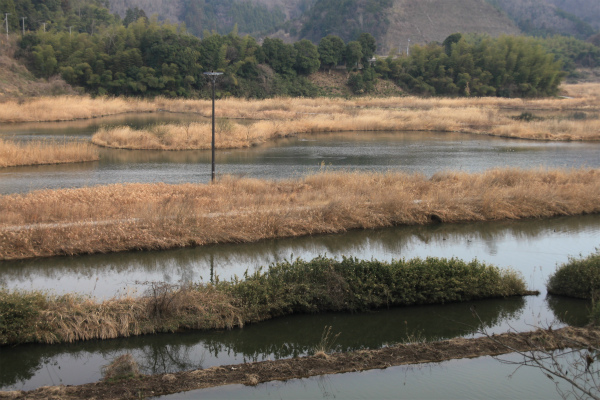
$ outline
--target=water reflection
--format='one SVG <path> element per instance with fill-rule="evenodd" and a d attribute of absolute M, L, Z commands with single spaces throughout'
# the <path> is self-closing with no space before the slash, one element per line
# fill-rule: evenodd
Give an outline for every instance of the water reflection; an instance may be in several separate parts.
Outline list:
<path fill-rule="evenodd" d="M 126 114 L 81 120 L 62 122 L 37 122 L 15 123 L 3 123 L 0 127 L 0 135 L 4 138 L 9 138 L 17 140 L 46 139 L 59 138 L 64 137 L 68 139 L 75 138 L 89 138 L 101 127 L 110 126 L 125 125 L 134 128 L 141 128 L 156 124 L 198 122 L 207 122 L 211 120 L 198 114 L 188 113 L 178 113 L 158 112 L 156 113 L 144 113 Z"/>
<path fill-rule="evenodd" d="M 357 314 L 339 313 L 316 315 L 301 315 L 282 318 L 228 331 L 192 332 L 181 334 L 168 334 L 50 346 L 30 345 L 7 348 L 0 348 L 0 385 L 3 389 L 28 389 L 51 384 L 77 384 L 99 380 L 101 367 L 125 352 L 132 353 L 144 373 L 164 373 L 212 366 L 270 359 L 293 357 L 312 353 L 319 342 L 324 326 L 332 326 L 332 332 L 341 333 L 334 347 L 335 351 L 348 351 L 369 348 L 378 348 L 412 338 L 435 340 L 463 336 L 473 336 L 478 328 L 484 327 L 491 332 L 504 332 L 521 320 L 526 309 L 532 308 L 530 302 L 544 302 L 542 297 L 529 297 L 488 300 L 465 303 L 398 308 Z M 567 302 L 561 307 L 568 307 L 576 315 L 586 301 L 563 299 Z M 483 322 L 482 327 L 468 309 L 475 305 Z"/>
<path fill-rule="evenodd" d="M 451 133 L 427 132 L 344 132 L 340 133 L 313 134 L 272 141 L 251 149 L 219 150 L 216 155 L 217 174 L 273 179 L 283 179 L 318 172 L 324 163 L 332 171 L 358 170 L 363 171 L 381 171 L 396 170 L 422 173 L 428 176 L 443 170 L 457 170 L 477 172 L 496 167 L 518 167 L 522 168 L 553 167 L 600 167 L 598 144 L 541 142 Z M 5 168 L 0 170 L 0 194 L 23 192 L 46 188 L 79 187 L 92 185 L 131 182 L 163 182 L 170 183 L 193 182 L 208 182 L 210 178 L 210 151 L 163 152 L 159 151 L 133 151 L 102 149 L 99 162 L 78 164 L 74 167 L 52 166 Z M 64 136 L 57 130 L 55 137 Z"/>
<path fill-rule="evenodd" d="M 365 259 L 373 258 L 383 260 L 431 256 L 446 257 L 457 257 L 467 260 L 475 258 L 502 267 L 511 267 L 522 272 L 530 288 L 545 292 L 545 281 L 557 264 L 567 261 L 568 256 L 588 255 L 600 244 L 600 214 L 540 220 L 493 222 L 470 224 L 447 224 L 401 227 L 387 229 L 354 231 L 339 235 L 324 235 L 291 239 L 269 240 L 251 244 L 209 246 L 156 252 L 134 252 L 0 262 L 0 284 L 13 288 L 45 289 L 60 293 L 74 291 L 99 297 L 110 297 L 116 294 L 141 289 L 135 282 L 162 281 L 169 283 L 208 281 L 215 275 L 220 279 L 228 279 L 235 275 L 242 276 L 245 271 L 296 257 L 310 259 L 320 255 L 335 257 L 349 256 Z"/>

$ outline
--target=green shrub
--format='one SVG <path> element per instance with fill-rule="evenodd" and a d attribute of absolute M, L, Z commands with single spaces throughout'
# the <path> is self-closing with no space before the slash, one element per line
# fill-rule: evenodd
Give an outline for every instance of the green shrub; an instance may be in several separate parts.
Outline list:
<path fill-rule="evenodd" d="M 31 341 L 31 338 L 36 335 L 37 326 L 36 321 L 41 309 L 46 302 L 46 296 L 40 291 L 30 292 L 10 291 L 4 288 L 0 289 L 0 345 L 4 345 L 10 343 L 17 343 Z"/>
<path fill-rule="evenodd" d="M 593 299 L 600 294 L 600 249 L 597 252 L 584 258 L 572 258 L 566 263 L 558 267 L 555 273 L 549 279 L 547 286 L 548 293 L 558 295 L 562 295 L 587 299 Z"/>
<path fill-rule="evenodd" d="M 245 310 L 247 319 L 252 321 L 294 313 L 333 311 L 362 311 L 375 308 L 465 301 L 484 298 L 526 294 L 524 279 L 513 271 L 506 271 L 474 260 L 468 263 L 457 259 L 434 258 L 393 261 L 389 263 L 374 260 L 368 261 L 345 257 L 341 261 L 322 257 L 318 257 L 310 261 L 298 259 L 292 262 L 288 261 L 270 266 L 267 271 L 260 270 L 251 275 L 246 275 L 244 280 L 221 283 L 221 289 L 229 291 L 240 302 L 239 306 Z"/>

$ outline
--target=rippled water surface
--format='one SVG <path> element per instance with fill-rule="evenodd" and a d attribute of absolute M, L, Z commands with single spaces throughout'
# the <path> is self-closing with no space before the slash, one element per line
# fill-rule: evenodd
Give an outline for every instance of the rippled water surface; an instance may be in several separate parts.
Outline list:
<path fill-rule="evenodd" d="M 476 172 L 496 167 L 600 167 L 599 145 L 595 143 L 565 143 L 530 141 L 452 133 L 420 132 L 352 132 L 303 135 L 293 138 L 276 140 L 254 148 L 216 151 L 217 175 L 227 174 L 270 179 L 281 179 L 300 176 L 318 171 L 324 167 L 334 170 L 357 170 L 378 171 L 397 170 L 431 175 L 441 170 L 457 170 Z M 210 178 L 210 151 L 141 151 L 102 149 L 100 161 L 87 163 L 7 168 L 0 169 L 0 194 L 31 191 L 36 189 L 78 187 L 102 184 L 137 182 L 208 182 Z M 203 117 L 174 114 L 159 116 L 149 114 L 140 116 L 124 116 L 90 121 L 47 124 L 13 124 L 0 130 L 0 136 L 25 140 L 33 138 L 89 138 L 100 126 L 122 124 L 142 126 L 163 122 L 174 122 L 179 118 L 184 122 Z"/>
<path fill-rule="evenodd" d="M 557 265 L 568 260 L 568 256 L 588 255 L 600 246 L 600 214 L 556 219 L 406 227 L 350 232 L 343 234 L 263 241 L 255 244 L 209 246 L 158 252 L 140 252 L 0 262 L 0 283 L 10 288 L 47 290 L 54 293 L 76 292 L 102 299 L 117 295 L 142 293 L 151 281 L 178 283 L 227 279 L 282 260 L 298 257 L 309 259 L 320 255 L 384 260 L 430 256 L 475 259 L 521 272 L 530 288 L 540 290 L 542 295 L 454 304 L 399 308 L 356 314 L 296 315 L 228 331 L 192 332 L 48 346 L 32 345 L 0 348 L 0 386 L 4 389 L 29 389 L 52 384 L 77 384 L 96 381 L 101 377 L 101 367 L 123 353 L 132 353 L 145 374 L 312 354 L 326 325 L 341 334 L 333 350 L 342 351 L 379 347 L 417 337 L 428 340 L 477 336 L 479 328 L 495 332 L 531 330 L 533 326 L 586 324 L 589 304 L 584 301 L 547 296 L 544 284 Z M 458 134 L 411 132 L 366 132 L 307 135 L 277 141 L 250 149 L 217 152 L 217 173 L 276 179 L 300 176 L 323 168 L 378 171 L 397 170 L 427 174 L 450 169 L 474 172 L 496 167 L 600 167 L 598 144 L 537 142 Z M 418 367 L 408 367 L 260 385 L 255 388 L 235 386 L 177 395 L 170 398 L 397 398 L 556 398 L 553 384 L 534 370 L 506 379 L 512 370 L 492 359 L 486 357 Z M 101 149 L 101 160 L 93 163 L 0 169 L 0 194 L 25 192 L 43 188 L 77 187 L 120 182 L 207 182 L 210 177 L 210 153 L 206 151 L 163 152 Z M 0 136 L 23 140 L 39 138 L 87 139 L 102 125 L 128 124 L 137 127 L 166 122 L 205 120 L 199 116 L 171 114 L 146 114 L 68 123 L 2 125 Z M 475 305 L 483 321 L 476 321 L 468 309 Z"/>

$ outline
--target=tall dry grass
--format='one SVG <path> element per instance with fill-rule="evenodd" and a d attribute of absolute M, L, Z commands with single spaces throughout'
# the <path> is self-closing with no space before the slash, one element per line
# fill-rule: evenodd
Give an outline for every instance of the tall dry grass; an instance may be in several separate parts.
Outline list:
<path fill-rule="evenodd" d="M 0 167 L 20 166 L 29 165 L 47 164 L 68 163 L 90 161 L 94 161 L 99 159 L 99 153 L 97 147 L 88 142 L 56 141 L 40 141 L 20 142 L 4 140 L 0 139 Z"/>
<path fill-rule="evenodd" d="M 292 119 L 304 114 L 345 114 L 357 109 L 407 109 L 426 110 L 438 108 L 454 108 L 515 109 L 558 111 L 571 110 L 598 110 L 600 84 L 594 83 L 563 85 L 562 89 L 569 98 L 510 99 L 492 97 L 478 98 L 422 98 L 413 96 L 378 98 L 361 97 L 347 100 L 336 98 L 278 98 L 262 100 L 250 100 L 231 98 L 216 101 L 216 112 L 219 116 L 229 118 L 274 119 Z M 91 118 L 129 112 L 150 112 L 163 111 L 200 113 L 205 116 L 211 115 L 211 101 L 207 100 L 171 99 L 159 98 L 152 100 L 143 100 L 128 98 L 97 98 L 69 96 L 60 97 L 43 97 L 25 101 L 15 100 L 4 102 L 0 112 L 0 122 L 57 121 Z"/>
<path fill-rule="evenodd" d="M 214 184 L 135 184 L 102 186 L 78 189 L 48 190 L 29 193 L 0 196 L 0 260 L 34 257 L 150 249 L 162 249 L 218 243 L 252 242 L 263 239 L 342 232 L 352 229 L 366 229 L 409 224 L 427 224 L 433 221 L 464 222 L 547 217 L 600 212 L 600 171 L 591 169 L 565 170 L 543 170 L 495 169 L 483 173 L 473 174 L 458 172 L 437 173 L 431 179 L 419 174 L 390 173 L 339 173 L 325 172 L 299 179 L 282 181 L 267 181 L 226 177 Z"/>
<path fill-rule="evenodd" d="M 518 120 L 502 114 L 498 110 L 473 107 L 458 108 L 446 107 L 439 107 L 428 109 L 354 109 L 328 114 L 307 113 L 288 119 L 278 119 L 289 115 L 291 111 L 279 110 L 280 116 L 274 116 L 275 111 L 270 110 L 271 117 L 276 119 L 258 121 L 250 125 L 237 123 L 226 120 L 218 121 L 216 129 L 216 148 L 240 148 L 253 146 L 278 137 L 284 137 L 302 133 L 353 131 L 435 131 L 458 132 L 530 139 L 579 141 L 584 140 L 593 141 L 600 140 L 600 119 L 596 118 L 578 120 L 550 119 L 531 121 Z M 162 125 L 143 130 L 134 130 L 127 126 L 101 129 L 93 136 L 92 142 L 101 146 L 134 149 L 159 149 L 168 150 L 207 149 L 211 147 L 211 125 L 200 123 Z"/>

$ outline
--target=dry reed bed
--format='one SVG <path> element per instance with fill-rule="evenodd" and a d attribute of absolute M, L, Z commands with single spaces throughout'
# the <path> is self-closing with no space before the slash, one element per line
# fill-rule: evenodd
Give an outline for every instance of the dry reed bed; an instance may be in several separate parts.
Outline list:
<path fill-rule="evenodd" d="M 29 165 L 67 163 L 94 161 L 99 159 L 99 153 L 97 147 L 87 142 L 57 141 L 32 141 L 20 143 L 20 142 L 4 140 L 0 139 L 0 167 L 22 166 Z"/>
<path fill-rule="evenodd" d="M 216 128 L 216 148 L 240 148 L 253 146 L 280 137 L 285 137 L 303 133 L 354 131 L 437 131 L 472 133 L 516 138 L 569 141 L 575 140 L 600 141 L 600 119 L 564 120 L 519 121 L 501 114 L 497 110 L 472 107 L 462 108 L 439 107 L 425 110 L 419 109 L 390 110 L 376 109 L 355 109 L 351 112 L 332 114 L 302 114 L 284 121 L 281 116 L 274 116 L 274 111 L 270 111 L 270 117 L 276 120 L 258 121 L 250 125 L 237 124 L 226 120 L 219 123 Z M 126 126 L 110 128 L 102 128 L 91 138 L 94 144 L 107 147 L 135 149 L 155 149 L 170 150 L 207 149 L 211 147 L 211 125 L 206 123 L 192 123 L 190 124 L 168 124 L 140 130 L 135 130 Z"/>
<path fill-rule="evenodd" d="M 428 258 L 385 262 L 350 259 L 337 260 L 318 257 L 310 261 L 297 260 L 270 265 L 266 271 L 257 271 L 240 280 L 207 284 L 192 284 L 182 287 L 161 283 L 151 283 L 144 296 L 136 299 L 128 297 L 99 301 L 73 295 L 53 296 L 37 291 L 10 291 L 0 288 L 0 345 L 6 345 L 32 342 L 53 343 L 95 339 L 105 339 L 159 332 L 171 332 L 183 329 L 223 329 L 292 314 L 337 311 L 355 312 L 394 306 L 410 306 L 424 304 L 440 304 L 498 297 L 521 296 L 540 293 L 528 291 L 522 276 L 514 271 L 484 264 L 475 260 L 468 262 L 456 259 Z"/>
<path fill-rule="evenodd" d="M 216 111 L 219 116 L 231 118 L 289 119 L 302 114 L 333 114 L 344 113 L 355 108 L 417 109 L 477 107 L 491 109 L 517 109 L 558 111 L 565 110 L 597 110 L 600 97 L 600 84 L 586 84 L 564 85 L 562 90 L 572 98 L 554 99 L 510 99 L 490 97 L 482 98 L 422 98 L 410 96 L 405 97 L 340 99 L 336 98 L 280 98 L 261 100 L 248 100 L 231 98 L 218 100 L 216 104 Z M 161 110 L 176 112 L 196 112 L 208 116 L 211 112 L 211 102 L 207 100 L 194 100 L 157 98 L 153 100 L 142 100 L 130 98 L 96 98 L 68 96 L 60 97 L 42 97 L 27 101 L 14 100 L 5 102 L 0 110 L 0 122 L 57 121 L 91 118 L 130 112 L 153 112 Z"/>
<path fill-rule="evenodd" d="M 257 241 L 262 239 L 342 232 L 352 229 L 366 229 L 408 224 L 427 224 L 433 221 L 464 222 L 530 218 L 539 218 L 600 212 L 600 171 L 591 169 L 567 170 L 541 170 L 495 169 L 483 173 L 471 174 L 459 172 L 438 173 L 429 179 L 420 174 L 388 173 L 337 173 L 325 172 L 295 180 L 271 181 L 225 177 L 213 185 L 179 184 L 135 184 L 102 186 L 78 189 L 48 190 L 29 193 L 0 196 L 0 260 L 35 257 L 149 249 L 162 249 L 218 243 L 236 243 Z"/>

